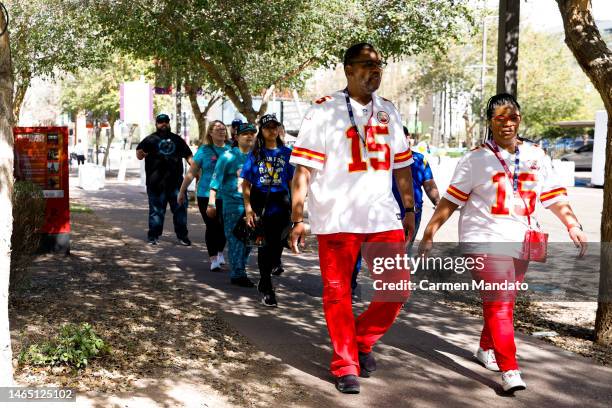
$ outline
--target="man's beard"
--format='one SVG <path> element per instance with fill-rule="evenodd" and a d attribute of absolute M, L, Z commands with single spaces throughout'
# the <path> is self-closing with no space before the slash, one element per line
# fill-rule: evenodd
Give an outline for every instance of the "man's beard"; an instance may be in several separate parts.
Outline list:
<path fill-rule="evenodd" d="M 372 79 L 373 80 L 364 81 L 363 86 L 365 91 L 366 90 L 369 94 L 373 93 L 379 89 L 381 82 L 382 81 L 378 80 Z"/>
<path fill-rule="evenodd" d="M 157 132 L 162 135 L 168 135 L 170 132 L 170 128 L 168 127 L 160 127 L 162 128 L 158 128 Z"/>

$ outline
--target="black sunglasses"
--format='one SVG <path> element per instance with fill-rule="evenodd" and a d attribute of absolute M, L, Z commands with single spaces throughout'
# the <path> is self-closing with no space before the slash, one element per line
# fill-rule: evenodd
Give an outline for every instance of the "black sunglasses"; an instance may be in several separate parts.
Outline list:
<path fill-rule="evenodd" d="M 369 69 L 376 68 L 383 69 L 387 66 L 387 62 L 382 60 L 377 61 L 371 60 L 364 60 L 360 61 L 353 61 L 348 64 L 349 65 L 355 64 L 359 64 Z"/>

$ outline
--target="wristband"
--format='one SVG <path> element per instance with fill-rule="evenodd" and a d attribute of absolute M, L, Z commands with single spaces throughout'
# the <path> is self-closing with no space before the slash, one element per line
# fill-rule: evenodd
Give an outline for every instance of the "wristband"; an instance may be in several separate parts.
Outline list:
<path fill-rule="evenodd" d="M 404 209 L 406 213 L 414 213 L 415 211 L 415 207 L 405 207 Z"/>
<path fill-rule="evenodd" d="M 216 208 L 216 204 L 214 203 L 208 203 L 208 204 L 207 206 L 211 208 Z"/>
<path fill-rule="evenodd" d="M 582 231 L 584 231 L 583 228 L 583 226 L 580 223 L 576 224 L 571 224 L 567 226 L 568 233 L 572 228 L 577 227 Z"/>
<path fill-rule="evenodd" d="M 292 230 L 297 224 L 302 223 L 303 223 L 303 220 L 298 221 L 292 222 L 291 226 Z"/>

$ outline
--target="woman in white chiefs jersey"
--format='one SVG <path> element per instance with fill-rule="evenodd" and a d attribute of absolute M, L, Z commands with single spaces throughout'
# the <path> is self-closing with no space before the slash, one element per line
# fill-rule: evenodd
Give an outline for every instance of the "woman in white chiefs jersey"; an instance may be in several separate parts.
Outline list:
<path fill-rule="evenodd" d="M 514 97 L 508 94 L 497 94 L 490 99 L 487 106 L 488 132 L 486 143 L 466 154 L 458 163 L 450 185 L 427 226 L 419 249 L 420 253 L 428 253 L 431 248 L 434 235 L 458 207 L 462 206 L 459 222 L 459 241 L 475 248 L 488 248 L 481 251 L 470 250 L 472 258 L 481 256 L 482 268 L 471 271 L 475 280 L 487 282 L 522 282 L 529 262 L 522 252 L 522 242 L 530 237 L 542 238 L 534 226 L 538 224 L 532 216 L 538 199 L 544 207 L 552 211 L 567 228 L 570 238 L 580 250 L 580 257 L 585 253 L 587 239 L 567 200 L 567 192 L 556 180 L 550 161 L 541 148 L 518 138 L 518 131 L 521 120 L 520 106 Z M 525 389 L 526 385 L 521 377 L 516 359 L 516 348 L 514 340 L 513 311 L 516 291 L 482 291 L 484 324 L 479 347 L 475 356 L 487 369 L 502 372 L 502 384 L 504 391 L 509 392 Z M 491 243 L 508 243 L 511 248 L 518 248 L 515 252 L 496 253 Z"/>

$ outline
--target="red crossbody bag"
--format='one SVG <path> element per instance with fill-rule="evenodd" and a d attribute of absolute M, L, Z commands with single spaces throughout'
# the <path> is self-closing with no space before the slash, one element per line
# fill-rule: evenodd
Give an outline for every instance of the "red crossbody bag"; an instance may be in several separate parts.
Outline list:
<path fill-rule="evenodd" d="M 531 222 L 531 217 L 527 213 L 529 229 L 526 232 L 524 238 L 520 258 L 524 260 L 539 262 L 546 262 L 547 254 L 548 234 L 540 231 L 539 229 L 539 225 L 537 225 L 538 229 L 534 228 Z M 491 144 L 487 143 L 489 148 L 492 150 L 504 169 L 508 180 L 515 180 L 506 163 L 502 157 L 497 146 L 493 140 Z M 523 196 L 518 193 L 524 204 L 527 211 L 529 208 Z M 517 157 L 515 172 L 517 172 L 519 163 Z M 514 185 L 513 187 L 513 193 L 515 190 Z M 517 156 L 518 154 L 518 146 L 517 148 Z"/>

